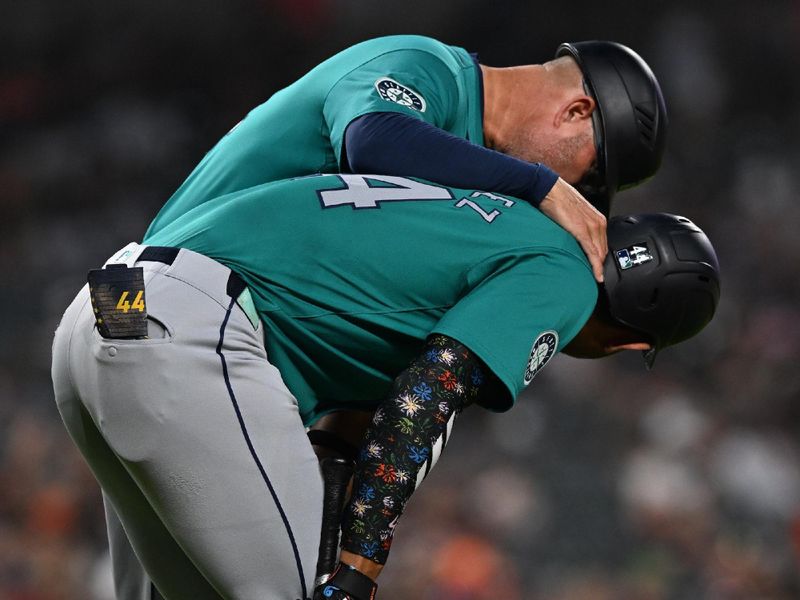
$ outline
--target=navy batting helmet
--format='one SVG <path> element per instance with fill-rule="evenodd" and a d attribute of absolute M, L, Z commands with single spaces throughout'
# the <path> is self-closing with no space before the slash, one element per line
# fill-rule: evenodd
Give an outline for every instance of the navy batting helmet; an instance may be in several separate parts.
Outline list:
<path fill-rule="evenodd" d="M 597 161 L 597 171 L 576 186 L 605 216 L 609 214 L 611 200 L 616 192 L 636 185 L 653 176 L 659 168 L 664 151 L 667 125 L 666 107 L 659 84 L 650 68 L 640 56 L 624 45 L 608 41 L 585 41 L 560 44 L 556 53 L 557 57 L 569 55 L 576 61 L 582 72 L 587 91 L 596 100 L 597 108 L 593 115 Z"/>
<path fill-rule="evenodd" d="M 687 218 L 669 214 L 660 213 L 621 216 L 610 218 L 608 225 L 609 252 L 604 265 L 605 282 L 600 288 L 605 292 L 602 297 L 613 320 L 648 336 L 652 344 L 652 349 L 644 353 L 646 364 L 650 369 L 659 350 L 694 336 L 710 322 L 715 312 L 720 296 L 719 264 L 714 250 L 705 233 Z"/>

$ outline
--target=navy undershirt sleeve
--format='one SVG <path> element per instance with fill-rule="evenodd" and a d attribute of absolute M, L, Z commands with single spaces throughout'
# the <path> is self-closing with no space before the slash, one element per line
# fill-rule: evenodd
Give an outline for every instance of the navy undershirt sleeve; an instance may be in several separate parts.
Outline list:
<path fill-rule="evenodd" d="M 446 185 L 471 188 L 510 195 L 527 201 L 537 207 L 557 181 L 558 175 L 542 163 L 529 163 L 470 142 L 416 118 L 395 112 L 365 114 L 349 123 L 345 135 L 345 156 L 350 172 L 418 177 Z"/>

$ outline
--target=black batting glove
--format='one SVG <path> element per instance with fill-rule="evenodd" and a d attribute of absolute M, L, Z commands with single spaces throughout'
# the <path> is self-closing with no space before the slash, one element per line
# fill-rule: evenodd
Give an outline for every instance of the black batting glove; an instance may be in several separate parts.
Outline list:
<path fill-rule="evenodd" d="M 377 590 L 377 584 L 369 577 L 360 572 L 353 567 L 340 562 L 329 579 L 324 583 L 317 586 L 314 592 L 313 600 L 374 600 Z"/>

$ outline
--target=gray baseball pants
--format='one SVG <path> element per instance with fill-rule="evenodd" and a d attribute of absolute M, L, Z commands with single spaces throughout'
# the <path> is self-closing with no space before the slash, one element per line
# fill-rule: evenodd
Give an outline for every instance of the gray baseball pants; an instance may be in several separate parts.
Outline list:
<path fill-rule="evenodd" d="M 52 372 L 56 401 L 67 430 L 88 463 L 103 490 L 117 596 L 121 600 L 147 600 L 161 596 L 169 600 L 256 599 L 296 600 L 311 596 L 319 538 L 323 490 L 318 464 L 298 413 L 297 403 L 266 355 L 262 325 L 254 325 L 227 289 L 231 271 L 213 259 L 182 249 L 171 262 L 137 261 L 144 270 L 149 339 L 104 339 L 97 331 L 87 285 L 67 309 L 54 337 Z"/>

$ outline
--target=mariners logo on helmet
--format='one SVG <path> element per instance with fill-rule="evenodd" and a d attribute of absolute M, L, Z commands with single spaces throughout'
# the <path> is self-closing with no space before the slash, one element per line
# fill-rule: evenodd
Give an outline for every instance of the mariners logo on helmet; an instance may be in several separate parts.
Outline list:
<path fill-rule="evenodd" d="M 382 99 L 407 107 L 420 112 L 425 112 L 426 108 L 426 103 L 424 99 L 420 94 L 409 88 L 388 77 L 379 78 L 375 83 L 375 87 Z"/>
<path fill-rule="evenodd" d="M 524 384 L 527 386 L 555 353 L 558 346 L 558 334 L 554 331 L 546 331 L 538 336 L 533 344 L 524 376 Z"/>

